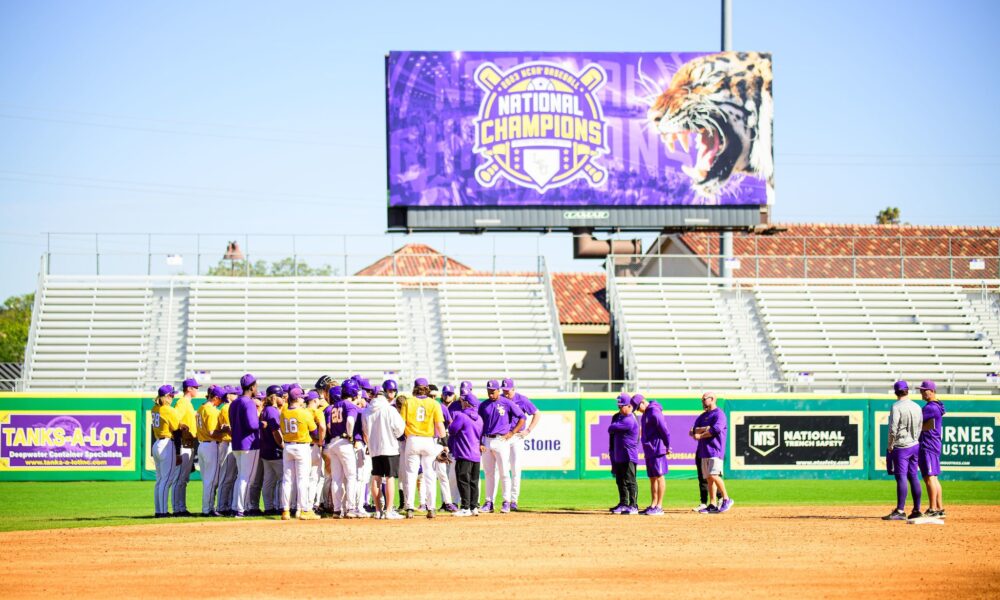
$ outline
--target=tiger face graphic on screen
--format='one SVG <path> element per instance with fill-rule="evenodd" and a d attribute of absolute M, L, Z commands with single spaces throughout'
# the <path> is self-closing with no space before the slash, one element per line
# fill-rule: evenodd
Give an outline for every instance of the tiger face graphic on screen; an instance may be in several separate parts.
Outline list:
<path fill-rule="evenodd" d="M 689 153 L 692 135 L 697 152 L 693 166 L 685 165 L 681 169 L 691 180 L 692 187 L 703 199 L 716 200 L 727 191 L 727 185 L 740 174 L 752 176 L 766 181 L 768 202 L 773 200 L 773 159 L 772 142 L 773 114 L 771 57 L 769 53 L 745 52 L 724 52 L 698 57 L 682 65 L 674 74 L 665 90 L 639 68 L 639 80 L 649 94 L 647 118 L 667 147 L 668 152 L 674 152 L 675 142 L 684 153 Z"/>
<path fill-rule="evenodd" d="M 476 182 L 492 188 L 501 177 L 519 186 L 533 189 L 541 193 L 581 178 L 594 187 L 603 185 L 607 179 L 607 169 L 596 160 L 608 152 L 606 127 L 600 102 L 595 93 L 607 82 L 607 73 L 598 64 L 588 64 L 577 74 L 553 63 L 535 60 L 504 71 L 488 61 L 476 69 L 475 81 L 485 93 L 475 123 L 475 152 L 486 160 L 475 171 Z"/>

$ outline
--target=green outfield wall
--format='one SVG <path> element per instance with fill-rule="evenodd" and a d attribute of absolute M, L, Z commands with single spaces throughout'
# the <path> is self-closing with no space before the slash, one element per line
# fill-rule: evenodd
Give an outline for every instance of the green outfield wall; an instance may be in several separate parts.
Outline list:
<path fill-rule="evenodd" d="M 890 397 L 866 395 L 735 395 L 719 398 L 728 422 L 725 474 L 729 478 L 888 479 L 885 470 L 885 440 Z M 151 398 L 130 394 L 82 394 L 0 393 L 0 481 L 152 480 L 155 476 L 149 450 Z M 612 395 L 586 394 L 578 395 L 552 395 L 533 399 L 541 414 L 532 435 L 523 439 L 524 477 L 555 479 L 611 479 L 607 427 L 617 407 Z M 995 397 L 941 396 L 947 409 L 943 423 L 942 479 L 1000 479 L 1000 401 Z M 670 479 L 695 478 L 694 440 L 687 435 L 701 409 L 699 398 L 688 396 L 653 397 L 662 404 L 671 434 Z M 640 477 L 645 471 L 640 458 Z"/>

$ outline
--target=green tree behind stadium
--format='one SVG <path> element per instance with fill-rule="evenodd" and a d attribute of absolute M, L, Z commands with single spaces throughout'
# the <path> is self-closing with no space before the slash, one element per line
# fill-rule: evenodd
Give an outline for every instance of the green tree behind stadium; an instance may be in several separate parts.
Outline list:
<path fill-rule="evenodd" d="M 23 362 L 26 345 L 30 328 L 31 316 L 34 300 L 34 292 L 25 295 L 9 297 L 0 308 L 0 362 L 6 362 L 19 363 Z"/>
<path fill-rule="evenodd" d="M 219 263 L 209 268 L 206 274 L 210 276 L 235 276 L 266 277 L 313 276 L 328 276 L 335 275 L 339 273 L 329 265 L 324 265 L 317 267 L 311 267 L 301 260 L 297 261 L 290 257 L 272 263 L 262 260 L 251 262 L 243 260 L 233 260 L 221 259 Z"/>

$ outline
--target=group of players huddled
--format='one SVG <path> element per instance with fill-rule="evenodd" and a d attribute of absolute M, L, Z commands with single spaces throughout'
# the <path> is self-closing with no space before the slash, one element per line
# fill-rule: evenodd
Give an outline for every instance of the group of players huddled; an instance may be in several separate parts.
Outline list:
<path fill-rule="evenodd" d="M 195 411 L 192 403 L 201 388 L 194 378 L 183 381 L 180 398 L 171 384 L 160 387 L 151 412 L 152 455 L 156 468 L 155 517 L 171 516 L 170 496 L 174 516 L 192 516 L 186 505 L 186 488 L 196 460 L 203 480 L 201 516 L 281 515 L 282 519 L 318 520 L 324 514 L 339 518 L 411 519 L 417 509 L 434 519 L 438 483 L 443 501 L 440 509 L 460 518 L 495 511 L 494 500 L 499 486 L 502 499 L 498 512 L 517 511 L 523 461 L 520 439 L 530 434 L 541 417 L 532 401 L 516 391 L 513 379 L 491 380 L 486 385 L 487 398 L 480 401 L 473 392 L 471 382 L 463 380 L 457 393 L 449 384 L 439 390 L 424 378 L 415 379 L 411 395 L 400 394 L 397 382 L 388 378 L 380 386 L 357 374 L 339 383 L 325 375 L 308 392 L 296 383 L 261 387 L 254 376 L 246 373 L 238 386 L 209 385 L 204 403 Z M 487 496 L 480 505 L 480 468 L 484 471 Z M 401 490 L 398 510 L 394 501 L 397 477 Z M 415 504 L 419 486 L 420 505 Z"/>

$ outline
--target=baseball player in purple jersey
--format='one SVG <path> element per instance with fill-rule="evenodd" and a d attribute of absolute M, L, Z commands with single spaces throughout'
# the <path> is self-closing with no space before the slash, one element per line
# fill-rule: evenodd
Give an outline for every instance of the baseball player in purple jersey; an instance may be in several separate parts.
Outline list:
<path fill-rule="evenodd" d="M 524 414 L 526 419 L 530 416 L 530 419 L 522 430 L 515 435 L 511 442 L 510 466 L 511 470 L 511 495 L 510 508 L 513 512 L 518 510 L 518 503 L 522 474 L 525 446 L 525 440 L 538 424 L 541 415 L 529 398 L 515 391 L 515 384 L 512 378 L 504 378 L 501 384 L 501 390 L 503 397 L 509 400 L 518 406 Z M 516 421 L 512 415 L 511 420 Z"/>
<path fill-rule="evenodd" d="M 713 501 L 704 508 L 699 508 L 699 513 L 703 514 L 727 512 L 735 503 L 729 496 L 722 478 L 723 470 L 723 461 L 727 431 L 727 420 L 722 410 L 717 407 L 717 400 L 713 393 L 709 392 L 702 395 L 703 412 L 696 418 L 693 429 L 688 434 L 698 441 L 695 456 L 701 467 L 701 471 L 705 474 L 708 484 L 707 498 Z M 717 493 L 721 493 L 722 501 L 717 508 L 714 503 Z"/>
<path fill-rule="evenodd" d="M 327 443 L 323 451 L 331 465 L 331 504 L 335 517 L 358 518 L 365 517 L 357 503 L 358 498 L 357 487 L 359 483 L 357 472 L 358 464 L 354 436 L 354 429 L 360 418 L 360 409 L 349 399 L 337 398 L 325 411 L 324 415 L 327 422 Z M 354 381 L 344 383 L 348 388 L 348 398 L 353 392 Z"/>
<path fill-rule="evenodd" d="M 240 381 L 242 393 L 229 407 L 229 417 L 232 430 L 232 450 L 237 462 L 237 481 L 233 493 L 231 508 L 236 518 L 242 518 L 247 507 L 249 482 L 253 479 L 259 456 L 259 419 L 256 406 L 253 399 L 257 392 L 256 378 L 250 374 L 245 374 Z"/>
<path fill-rule="evenodd" d="M 612 472 L 615 477 L 619 495 L 619 503 L 609 511 L 615 514 L 638 515 L 636 473 L 638 461 L 639 433 L 639 420 L 633 413 L 633 406 L 629 394 L 622 392 L 617 399 L 618 412 L 612 417 L 612 422 L 609 427 L 609 452 L 612 465 Z"/>
<path fill-rule="evenodd" d="M 334 401 L 333 394 L 333 388 L 336 387 L 336 392 L 339 396 L 339 384 L 328 375 L 324 375 L 318 378 L 314 387 L 320 397 L 320 405 L 324 412 L 324 424 L 326 424 L 326 411 Z M 320 511 L 332 513 L 332 509 L 329 505 L 331 494 L 331 466 L 327 454 L 321 450 L 321 457 L 323 464 L 323 484 L 320 495 Z M 324 439 L 324 448 L 327 443 Z M 326 437 L 329 438 L 328 431 Z"/>
<path fill-rule="evenodd" d="M 250 516 L 258 516 L 263 514 L 260 508 L 263 483 L 263 462 L 258 452 L 257 464 L 253 471 L 253 478 L 250 480 L 248 490 L 248 499 L 246 503 L 245 515 Z M 259 390 L 254 396 L 253 400 L 259 419 L 263 409 L 264 401 L 267 395 L 263 392 Z"/>
<path fill-rule="evenodd" d="M 938 477 L 941 471 L 940 460 L 942 449 L 942 421 L 946 410 L 943 404 L 936 396 L 936 385 L 933 381 L 927 380 L 922 382 L 919 388 L 922 398 L 926 403 L 922 409 L 923 424 L 919 439 L 918 465 L 927 489 L 929 509 L 926 513 L 927 517 L 946 518 L 942 503 L 942 488 Z"/>
<path fill-rule="evenodd" d="M 891 464 L 891 474 L 895 476 L 897 492 L 897 504 L 895 509 L 882 519 L 887 520 L 898 520 L 915 519 L 923 516 L 921 509 L 922 492 L 920 482 L 918 460 L 919 456 L 920 436 L 924 420 L 922 410 L 909 396 L 908 382 L 900 380 L 894 384 L 894 390 L 897 400 L 891 407 L 888 423 L 887 453 L 892 457 L 891 461 L 887 460 L 887 469 Z M 914 506 L 913 511 L 907 517 L 905 508 L 908 490 L 912 490 Z"/>
<path fill-rule="evenodd" d="M 455 517 L 479 516 L 479 475 L 482 453 L 480 442 L 482 435 L 483 422 L 478 413 L 478 400 L 469 392 L 461 397 L 462 410 L 454 411 L 448 429 L 452 452 L 455 460 L 455 468 L 461 508 L 453 513 Z"/>
<path fill-rule="evenodd" d="M 665 489 L 665 475 L 668 470 L 667 458 L 670 454 L 670 437 L 666 421 L 659 403 L 655 400 L 651 401 L 642 397 L 639 403 L 639 409 L 642 414 L 641 421 L 641 441 L 644 453 L 646 467 L 651 489 L 651 504 L 640 513 L 644 515 L 655 516 L 663 515 L 662 504 Z"/>
<path fill-rule="evenodd" d="M 487 385 L 488 399 L 480 404 L 478 412 L 483 421 L 482 450 L 482 466 L 485 471 L 487 498 L 482 508 L 483 512 L 493 512 L 494 508 L 493 500 L 496 496 L 498 476 L 502 485 L 502 499 L 501 514 L 510 512 L 511 489 L 510 466 L 510 446 L 512 438 L 523 429 L 525 422 L 524 413 L 516 404 L 500 395 L 500 383 L 496 380 L 488 380 Z"/>
<path fill-rule="evenodd" d="M 280 429 L 280 411 L 284 403 L 280 386 L 272 385 L 267 388 L 263 407 L 260 417 L 260 439 L 261 469 L 263 471 L 262 492 L 265 515 L 281 515 L 281 507 L 282 454 L 283 444 Z"/>
<path fill-rule="evenodd" d="M 357 473 L 355 490 L 356 496 L 355 505 L 357 509 L 363 511 L 365 516 L 371 516 L 365 508 L 368 489 L 372 478 L 372 461 L 364 441 L 362 421 L 357 418 L 354 428 L 354 445 L 357 464 Z M 369 401 L 376 397 L 375 388 L 366 378 L 358 377 L 356 382 L 361 391 L 357 395 L 353 401 L 359 411 L 363 411 L 367 406 Z"/>
<path fill-rule="evenodd" d="M 435 460 L 434 467 L 441 492 L 442 502 L 440 510 L 452 513 L 456 512 L 460 509 L 454 504 L 454 500 L 458 498 L 455 461 L 451 453 L 451 444 L 446 435 L 445 447 L 448 451 L 448 460 Z M 453 385 L 444 385 L 441 390 L 440 403 L 446 432 L 452 421 L 452 415 L 449 405 L 453 404 L 455 395 Z"/>

